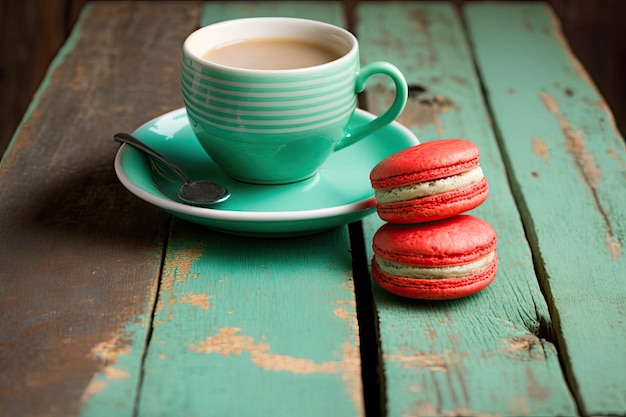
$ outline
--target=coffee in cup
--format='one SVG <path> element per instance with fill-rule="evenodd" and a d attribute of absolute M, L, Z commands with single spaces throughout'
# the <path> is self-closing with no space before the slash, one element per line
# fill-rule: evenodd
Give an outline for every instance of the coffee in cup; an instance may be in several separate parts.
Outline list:
<path fill-rule="evenodd" d="M 285 70 L 303 68 L 325 64 L 340 58 L 342 53 L 330 47 L 306 40 L 283 38 L 264 38 L 247 40 L 229 43 L 210 50 L 203 55 L 204 59 L 218 64 L 232 67 L 262 70 Z"/>
<path fill-rule="evenodd" d="M 283 184 L 307 179 L 314 175 L 330 154 L 351 145 L 395 120 L 406 104 L 408 90 L 404 77 L 396 67 L 386 62 L 375 62 L 360 68 L 357 39 L 347 30 L 322 22 L 295 18 L 248 18 L 221 22 L 197 30 L 186 39 L 183 48 L 181 72 L 182 93 L 190 124 L 199 142 L 212 159 L 230 176 L 241 181 L 263 184 Z M 350 122 L 356 106 L 357 93 L 363 90 L 366 79 L 375 74 L 385 74 L 393 80 L 397 94 L 386 112 L 361 126 L 351 127 Z"/>

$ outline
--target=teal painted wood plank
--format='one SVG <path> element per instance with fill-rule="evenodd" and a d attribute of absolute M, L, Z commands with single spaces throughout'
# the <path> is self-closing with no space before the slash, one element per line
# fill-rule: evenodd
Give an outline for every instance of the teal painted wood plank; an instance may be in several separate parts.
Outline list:
<path fill-rule="evenodd" d="M 233 237 L 203 230 L 183 222 L 175 222 L 164 267 L 152 338 L 145 365 L 145 374 L 139 409 L 139 416 L 178 416 L 184 410 L 186 416 L 262 415 L 337 416 L 362 415 L 362 403 L 360 358 L 350 254 L 346 227 L 312 237 L 266 240 Z"/>
<path fill-rule="evenodd" d="M 151 325 L 150 320 L 150 315 L 138 317 L 136 321 L 125 325 L 123 329 L 112 335 L 110 339 L 104 340 L 91 347 L 88 357 L 102 363 L 101 369 L 95 373 L 85 388 L 79 400 L 81 404 L 80 415 L 86 417 L 104 417 L 112 415 L 121 416 L 133 416 L 138 393 L 143 357 L 147 343 L 147 337 Z M 150 297 L 152 302 L 156 296 L 156 290 Z M 150 312 L 149 307 L 145 311 Z"/>
<path fill-rule="evenodd" d="M 307 18 L 322 21 L 340 26 L 344 25 L 343 15 L 343 7 L 341 3 L 336 1 L 326 1 L 322 2 L 312 1 L 286 2 L 268 1 L 234 1 L 225 2 L 210 2 L 205 5 L 203 13 L 201 17 L 201 26 L 205 26 L 209 24 L 225 20 L 247 17 L 292 17 Z"/>
<path fill-rule="evenodd" d="M 582 66 L 572 54 L 561 32 L 558 21 L 549 7 L 541 4 L 471 5 L 465 12 L 479 67 L 510 172 L 514 191 L 517 195 L 537 261 L 539 274 L 555 318 L 554 323 L 566 369 L 584 415 L 626 413 L 626 348 L 626 259 L 624 245 L 626 241 L 626 158 L 623 138 L 615 127 L 611 113 Z"/>
<path fill-rule="evenodd" d="M 139 416 L 166 416 L 181 415 L 181 409 L 188 416 L 284 416 L 358 416 L 364 413 L 361 374 L 361 364 L 349 242 L 346 227 L 311 237 L 280 240 L 251 239 L 220 235 L 176 220 L 170 237 L 150 346 L 145 365 L 145 374 L 138 411 Z M 342 9 L 336 3 L 226 2 L 206 4 L 200 24 L 247 16 L 272 15 L 307 17 L 343 25 Z"/>
<path fill-rule="evenodd" d="M 573 415 L 577 411 L 559 364 L 558 354 L 546 330 L 552 325 L 549 312 L 535 275 L 531 253 L 508 182 L 505 169 L 476 76 L 470 51 L 458 16 L 450 3 L 390 3 L 365 3 L 358 8 L 357 30 L 364 62 L 382 59 L 396 63 L 404 72 L 413 92 L 406 109 L 399 119 L 423 141 L 457 137 L 472 140 L 481 150 L 481 164 L 491 186 L 488 201 L 471 213 L 492 223 L 498 235 L 499 272 L 493 284 L 481 293 L 464 299 L 446 302 L 409 301 L 386 293 L 373 282 L 373 294 L 378 318 L 387 416 L 423 415 Z M 383 79 L 368 86 L 367 108 L 380 114 L 393 94 Z M 374 214 L 363 221 L 367 254 L 371 258 L 371 237 L 383 222 Z"/>

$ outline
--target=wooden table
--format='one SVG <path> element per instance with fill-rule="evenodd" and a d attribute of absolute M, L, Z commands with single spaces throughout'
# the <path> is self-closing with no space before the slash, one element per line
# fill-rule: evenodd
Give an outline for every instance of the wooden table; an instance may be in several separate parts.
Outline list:
<path fill-rule="evenodd" d="M 346 9 L 334 2 L 118 2 L 89 4 L 50 69 L 0 165 L 0 416 L 395 416 L 606 415 L 626 415 L 626 151 L 609 109 L 568 47 L 552 11 L 542 3 L 474 3 L 458 12 L 451 3 L 370 2 Z M 111 137 L 182 105 L 178 75 L 181 42 L 196 27 L 219 20 L 250 15 L 294 15 L 350 26 L 361 41 L 363 62 L 386 59 L 399 65 L 411 86 L 410 102 L 399 120 L 423 141 L 461 136 L 477 143 L 491 192 L 488 201 L 472 213 L 490 222 L 498 232 L 500 265 L 495 283 L 476 296 L 449 302 L 408 301 L 387 294 L 372 283 L 368 269 L 372 234 L 383 224 L 374 213 L 360 222 L 312 236 L 286 239 L 257 239 L 225 235 L 173 218 L 130 194 L 118 181 L 111 165 L 118 147 Z M 393 94 L 382 80 L 370 84 L 360 106 L 379 113 Z"/>

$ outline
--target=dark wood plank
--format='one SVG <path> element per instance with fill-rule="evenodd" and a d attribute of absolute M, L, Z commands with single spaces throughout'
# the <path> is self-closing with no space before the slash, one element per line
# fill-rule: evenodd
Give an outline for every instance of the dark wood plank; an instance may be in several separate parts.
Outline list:
<path fill-rule="evenodd" d="M 141 357 L 155 296 L 169 217 L 128 193 L 117 181 L 112 165 L 117 146 L 111 138 L 115 131 L 132 129 L 147 119 L 181 105 L 177 72 L 180 46 L 184 38 L 198 24 L 199 4 L 181 2 L 164 4 L 119 2 L 114 4 L 95 4 L 84 12 L 72 35 L 56 59 L 0 167 L 0 319 L 0 414 L 15 416 L 76 416 L 88 385 L 93 392 L 107 384 L 107 378 L 127 378 L 129 393 L 120 400 L 118 416 L 132 413 L 141 362 L 137 361 L 122 369 L 120 356 Z M 97 384 L 91 383 L 99 370 L 102 376 Z"/>
<path fill-rule="evenodd" d="M 22 1 L 0 0 L 0 156 L 4 152 L 22 116 L 39 84 L 45 75 L 48 66 L 67 36 L 68 28 L 65 12 L 66 0 L 40 0 Z"/>

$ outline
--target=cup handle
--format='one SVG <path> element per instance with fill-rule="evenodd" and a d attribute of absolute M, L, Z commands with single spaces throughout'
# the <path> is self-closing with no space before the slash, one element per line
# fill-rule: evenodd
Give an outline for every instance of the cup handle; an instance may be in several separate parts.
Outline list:
<path fill-rule="evenodd" d="M 356 79 L 355 90 L 357 94 L 363 91 L 367 79 L 374 74 L 383 74 L 389 76 L 395 84 L 396 91 L 394 100 L 389 108 L 382 114 L 364 125 L 353 128 L 346 127 L 343 140 L 338 143 L 334 150 L 337 151 L 353 144 L 376 131 L 393 122 L 403 110 L 406 104 L 408 97 L 408 88 L 406 80 L 404 76 L 397 67 L 387 62 L 377 61 L 364 66 L 357 75 Z"/>

